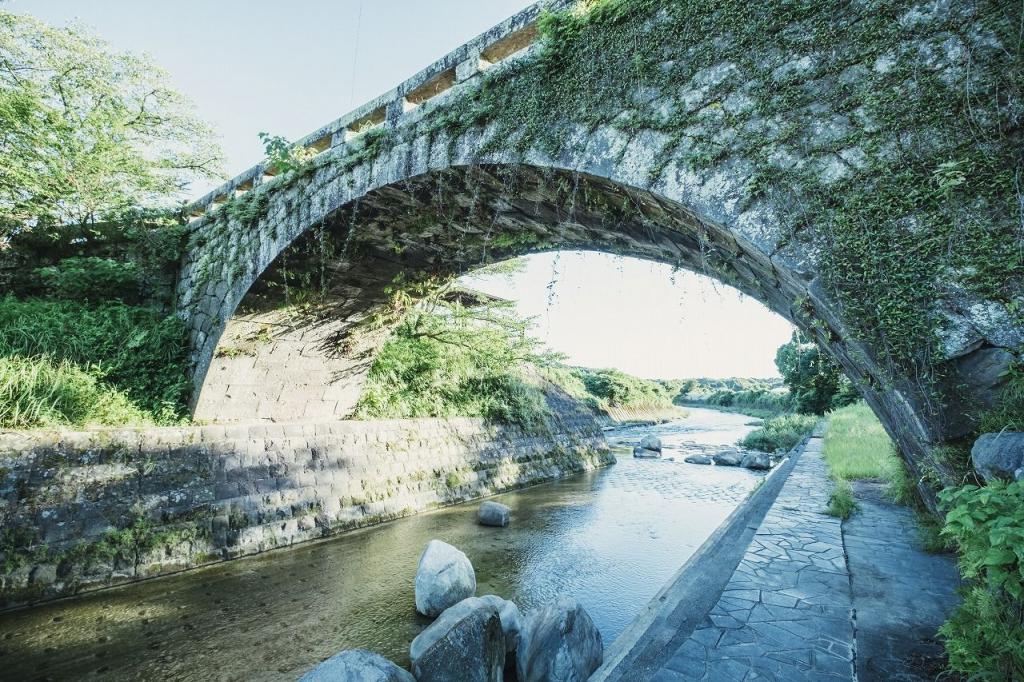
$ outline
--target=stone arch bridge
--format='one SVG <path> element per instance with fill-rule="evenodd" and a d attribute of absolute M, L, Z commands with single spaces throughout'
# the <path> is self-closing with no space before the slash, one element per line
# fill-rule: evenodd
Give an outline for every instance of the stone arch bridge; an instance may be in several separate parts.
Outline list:
<path fill-rule="evenodd" d="M 266 160 L 191 205 L 190 242 L 180 272 L 177 306 L 191 333 L 196 418 L 231 422 L 314 420 L 347 416 L 386 332 L 367 323 L 384 305 L 395 282 L 457 275 L 487 263 L 548 249 L 592 249 L 648 259 L 704 273 L 741 290 L 813 335 L 840 364 L 881 418 L 918 476 L 944 472 L 933 448 L 971 433 L 978 411 L 994 404 L 1004 370 L 1021 357 L 1020 269 L 988 289 L 972 285 L 972 245 L 982 233 L 1020 255 L 1020 207 L 1009 194 L 973 192 L 971 183 L 983 162 L 956 163 L 981 149 L 1012 171 L 1011 138 L 951 134 L 964 116 L 1007 118 L 1007 100 L 975 100 L 973 114 L 965 113 L 964 92 L 985 91 L 1005 54 L 1001 21 L 1012 22 L 1001 3 L 851 2 L 759 8 L 756 3 L 662 3 L 639 0 L 548 2 L 530 7 L 442 58 L 401 85 L 296 143 L 317 155 L 302 167 L 285 172 Z M 918 309 L 931 326 L 901 346 L 912 358 L 900 361 L 880 311 Z M 920 270 L 899 270 L 928 239 L 937 214 L 952 224 L 944 253 L 927 252 L 923 289 L 899 289 Z M 923 188 L 931 198 L 908 204 L 876 183 L 890 180 Z M 860 234 L 879 238 L 866 247 L 878 260 L 853 261 Z M 860 205 L 868 217 L 845 220 Z"/>

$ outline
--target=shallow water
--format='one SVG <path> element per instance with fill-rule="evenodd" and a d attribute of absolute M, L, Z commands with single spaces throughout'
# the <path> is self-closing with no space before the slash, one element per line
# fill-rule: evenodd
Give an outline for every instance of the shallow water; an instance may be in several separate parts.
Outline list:
<path fill-rule="evenodd" d="M 431 538 L 440 538 L 464 550 L 475 566 L 479 594 L 497 594 L 513 600 L 524 610 L 564 595 L 578 598 L 594 620 L 608 646 L 756 484 L 761 475 L 747 470 L 635 459 L 624 453 L 613 467 L 499 496 L 498 500 L 513 507 L 513 525 L 502 530 L 475 525 L 476 503 L 461 505 L 338 536 L 333 539 L 0 616 L 0 679 L 292 680 L 324 658 L 346 648 L 368 648 L 406 665 L 409 643 L 429 622 L 413 612 L 413 579 L 420 552 Z M 749 430 L 750 417 L 691 407 L 689 419 L 652 427 L 632 427 L 608 432 L 609 442 L 632 445 L 648 432 L 661 437 L 668 456 L 684 454 L 686 442 L 729 446 Z"/>

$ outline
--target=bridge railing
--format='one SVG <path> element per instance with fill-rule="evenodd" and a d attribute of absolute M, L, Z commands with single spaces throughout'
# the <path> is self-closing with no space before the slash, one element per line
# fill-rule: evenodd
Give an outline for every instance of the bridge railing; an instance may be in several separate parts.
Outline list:
<path fill-rule="evenodd" d="M 577 0 L 541 0 L 454 50 L 394 88 L 295 142 L 295 147 L 311 149 L 318 153 L 333 152 L 343 155 L 345 146 L 356 144 L 365 133 L 380 127 L 396 127 L 414 122 L 466 85 L 475 81 L 488 71 L 507 67 L 536 48 L 539 36 L 537 20 L 544 9 L 558 11 L 574 5 Z M 191 221 L 196 221 L 235 197 L 246 193 L 272 178 L 276 173 L 273 163 L 266 159 L 186 206 L 185 211 Z"/>

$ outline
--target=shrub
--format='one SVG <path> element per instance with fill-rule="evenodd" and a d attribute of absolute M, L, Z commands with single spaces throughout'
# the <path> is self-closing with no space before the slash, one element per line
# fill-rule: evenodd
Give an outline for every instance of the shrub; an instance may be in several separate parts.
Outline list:
<path fill-rule="evenodd" d="M 1024 680 L 1024 531 L 1024 482 L 1011 483 L 994 483 L 981 488 L 971 485 L 941 493 L 940 498 L 948 511 L 942 535 L 954 543 L 960 554 L 959 566 L 967 585 L 964 590 L 962 603 L 940 631 L 946 641 L 946 648 L 951 668 L 979 680 Z"/>
<path fill-rule="evenodd" d="M 63 259 L 55 266 L 40 268 L 36 271 L 48 295 L 54 298 L 84 301 L 95 303 L 117 300 L 125 302 L 136 302 L 139 297 L 139 269 L 133 262 L 120 262 L 109 259 L 93 257 Z"/>
<path fill-rule="evenodd" d="M 988 410 L 982 414 L 980 427 L 983 432 L 996 432 L 1004 430 L 1015 431 L 1024 431 L 1024 362 L 1015 362 L 1007 369 L 1002 376 L 1005 380 L 1005 384 L 1001 390 L 998 402 L 994 409 Z"/>
<path fill-rule="evenodd" d="M 468 310 L 458 305 L 439 305 L 436 312 L 415 309 L 404 317 L 389 340 L 384 344 L 375 360 L 355 413 L 359 418 L 399 418 L 468 416 L 531 427 L 539 425 L 548 414 L 545 398 L 540 389 L 526 380 L 525 366 L 538 357 L 534 342 L 525 337 L 518 321 L 494 312 Z"/>
<path fill-rule="evenodd" d="M 94 307 L 70 301 L 20 301 L 11 297 L 0 299 L 0 358 L 48 358 L 53 365 L 67 361 L 128 398 L 138 408 L 162 424 L 183 418 L 190 387 L 186 372 L 187 356 L 184 326 L 177 317 L 167 317 L 148 309 L 113 302 Z"/>
<path fill-rule="evenodd" d="M 796 445 L 811 432 L 819 420 L 818 416 L 798 414 L 787 414 L 767 419 L 762 426 L 748 434 L 739 442 L 741 446 L 766 452 L 787 451 Z"/>
<path fill-rule="evenodd" d="M 640 378 L 615 369 L 604 369 L 598 370 L 580 369 L 580 376 L 588 392 L 612 408 L 631 407 L 671 407 L 673 403 L 669 389 L 659 382 Z"/>
<path fill-rule="evenodd" d="M 835 480 L 835 488 L 830 498 L 825 512 L 830 515 L 844 520 L 849 518 L 857 508 L 857 504 L 854 498 L 850 483 L 846 480 L 841 478 Z"/>
<path fill-rule="evenodd" d="M 606 414 L 610 408 L 670 408 L 674 406 L 673 398 L 679 391 L 678 382 L 652 380 L 640 378 L 615 369 L 596 370 L 582 367 L 571 367 L 551 362 L 544 362 L 538 369 L 546 380 L 558 386 L 570 396 L 583 403 L 595 414 Z"/>
<path fill-rule="evenodd" d="M 44 356 L 36 358 L 0 357 L 0 425 L 4 428 L 31 428 L 49 426 L 74 426 L 142 424 L 150 422 L 150 418 L 122 393 L 102 384 L 96 377 L 67 361 L 56 362 Z"/>

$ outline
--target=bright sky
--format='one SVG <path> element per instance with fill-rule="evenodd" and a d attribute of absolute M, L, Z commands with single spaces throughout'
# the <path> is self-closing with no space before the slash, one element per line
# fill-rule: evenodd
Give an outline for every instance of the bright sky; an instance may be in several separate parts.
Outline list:
<path fill-rule="evenodd" d="M 530 4 L 529 0 L 275 0 L 100 0 L 10 0 L 3 8 L 60 25 L 78 19 L 120 50 L 148 53 L 171 74 L 172 83 L 196 103 L 199 114 L 220 132 L 229 174 L 241 172 L 262 158 L 259 131 L 297 139 L 398 84 L 447 52 Z M 538 318 L 537 334 L 576 365 L 619 368 L 642 376 L 672 378 L 703 376 L 774 376 L 774 350 L 789 339 L 790 326 L 760 304 L 710 280 L 655 264 L 598 254 L 566 253 L 557 262 L 557 276 L 552 277 L 555 255 L 532 256 L 526 271 L 507 281 L 475 282 L 476 287 L 519 302 L 521 312 Z M 196 197 L 210 187 L 196 187 Z"/>

